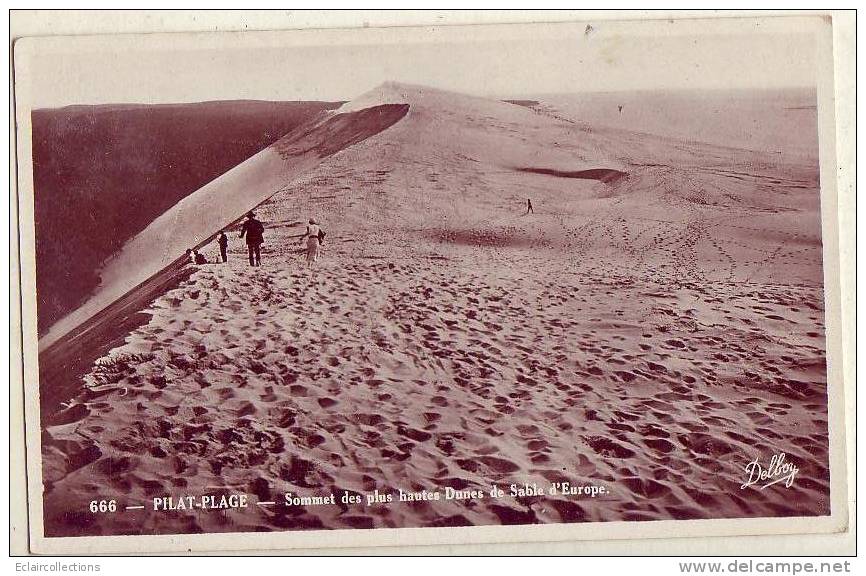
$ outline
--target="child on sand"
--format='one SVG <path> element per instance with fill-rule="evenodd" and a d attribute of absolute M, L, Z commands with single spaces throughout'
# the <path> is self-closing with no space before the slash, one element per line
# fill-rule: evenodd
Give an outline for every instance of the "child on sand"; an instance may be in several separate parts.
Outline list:
<path fill-rule="evenodd" d="M 218 239 L 218 243 L 220 251 L 221 260 L 223 263 L 227 263 L 227 255 L 228 239 L 225 231 L 221 231 Z"/>
<path fill-rule="evenodd" d="M 301 237 L 301 244 L 305 239 L 307 244 L 306 261 L 309 269 L 318 260 L 319 248 L 323 234 L 320 228 L 314 219 L 310 218 L 305 234 Z"/>

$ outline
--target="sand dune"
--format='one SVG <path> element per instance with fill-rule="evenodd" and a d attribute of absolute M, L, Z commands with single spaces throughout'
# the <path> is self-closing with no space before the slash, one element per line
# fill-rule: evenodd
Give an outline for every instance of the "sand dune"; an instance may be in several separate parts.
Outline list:
<path fill-rule="evenodd" d="M 829 514 L 824 328 L 817 166 L 785 163 L 773 155 L 600 129 L 519 106 L 391 83 L 344 106 L 337 113 L 377 114 L 375 107 L 409 105 L 387 129 L 349 143 L 280 188 L 257 211 L 268 224 L 261 268 L 247 269 L 243 245 L 233 243 L 229 264 L 206 265 L 148 306 L 151 319 L 93 365 L 81 394 L 52 417 L 44 433 L 46 527 L 56 535 L 427 526 L 812 515 Z M 265 502 L 295 495 L 474 489 L 561 481 L 602 484 L 608 492 L 595 498 L 524 496 L 500 499 L 398 502 L 387 505 L 277 506 L 226 512 L 129 513 L 97 517 L 68 506 L 107 491 L 128 504 L 175 493 L 246 492 Z M 801 468 L 794 486 L 741 489 L 744 464 L 782 451 Z M 296 236 L 309 216 L 319 218 L 328 234 L 322 260 L 312 272 L 305 269 Z M 297 141 L 273 149 L 288 155 L 315 145 Z M 525 198 L 532 198 L 536 212 L 525 215 Z"/>
<path fill-rule="evenodd" d="M 179 200 L 238 164 L 322 111 L 340 106 L 337 102 L 271 102 L 229 101 L 158 105 L 95 105 L 33 110 L 34 223 L 36 228 L 38 327 L 41 336 L 57 320 L 80 306 L 99 284 L 99 272 L 102 262 Z"/>
<path fill-rule="evenodd" d="M 802 88 L 751 92 L 734 90 L 609 92 L 601 93 L 547 95 L 523 104 L 572 118 L 581 119 L 597 127 L 617 128 L 627 131 L 662 135 L 693 143 L 700 142 L 741 149 L 768 151 L 790 160 L 806 158 L 816 159 L 818 142 L 815 89 Z"/>
<path fill-rule="evenodd" d="M 405 106 L 397 105 L 395 113 L 387 114 L 394 107 L 386 106 L 359 112 L 334 114 L 326 112 L 303 124 L 273 144 L 181 200 L 159 216 L 142 231 L 130 239 L 108 260 L 100 271 L 100 283 L 97 289 L 80 307 L 51 326 L 47 334 L 40 339 L 39 346 L 43 350 L 141 283 L 159 272 L 182 256 L 187 248 L 196 248 L 214 238 L 219 231 L 237 221 L 245 213 L 280 190 L 282 186 L 337 151 L 387 128 L 405 114 Z"/>

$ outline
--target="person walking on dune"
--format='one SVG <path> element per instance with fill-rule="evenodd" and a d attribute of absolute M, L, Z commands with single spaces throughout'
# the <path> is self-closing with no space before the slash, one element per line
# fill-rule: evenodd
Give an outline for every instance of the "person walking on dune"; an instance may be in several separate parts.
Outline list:
<path fill-rule="evenodd" d="M 249 259 L 250 266 L 260 266 L 260 251 L 263 240 L 264 225 L 260 221 L 256 219 L 254 212 L 247 213 L 247 219 L 243 224 L 239 236 L 243 238 L 245 235 L 248 249 Z"/>
<path fill-rule="evenodd" d="M 531 200 L 532 199 L 527 199 L 527 209 L 526 214 L 532 213 L 534 214 L 533 206 Z"/>
<path fill-rule="evenodd" d="M 218 243 L 220 250 L 221 261 L 226 264 L 227 260 L 227 254 L 228 238 L 223 229 L 220 233 L 218 239 Z"/>
<path fill-rule="evenodd" d="M 311 218 L 304 234 L 301 238 L 300 244 L 306 240 L 307 249 L 306 252 L 306 260 L 308 268 L 311 268 L 318 259 L 320 245 L 325 235 L 315 220 Z"/>

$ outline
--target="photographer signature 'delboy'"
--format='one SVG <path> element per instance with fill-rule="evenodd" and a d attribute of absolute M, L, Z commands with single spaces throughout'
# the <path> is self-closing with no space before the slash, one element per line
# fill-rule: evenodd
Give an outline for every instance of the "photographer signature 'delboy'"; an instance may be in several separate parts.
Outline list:
<path fill-rule="evenodd" d="M 746 480 L 741 486 L 741 490 L 757 484 L 761 490 L 771 486 L 783 482 L 786 488 L 791 487 L 799 469 L 794 463 L 786 460 L 786 455 L 783 451 L 782 453 L 773 455 L 766 467 L 762 466 L 758 457 L 744 466 L 744 469 L 748 475 Z"/>

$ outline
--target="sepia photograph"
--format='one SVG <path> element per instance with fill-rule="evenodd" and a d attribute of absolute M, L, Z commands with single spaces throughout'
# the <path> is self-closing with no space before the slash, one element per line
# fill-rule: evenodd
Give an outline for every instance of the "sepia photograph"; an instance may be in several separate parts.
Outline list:
<path fill-rule="evenodd" d="M 369 545 L 383 529 L 419 528 L 435 542 L 492 541 L 505 535 L 482 528 L 512 526 L 528 540 L 587 538 L 611 527 L 612 535 L 831 532 L 847 525 L 839 333 L 831 331 L 839 303 L 833 146 L 831 25 L 821 17 L 743 17 L 340 30 L 25 38 L 15 45 L 25 382 L 31 536 L 48 552 L 52 543 L 96 536 L 90 549 L 121 550 L 132 541 L 99 538 L 226 534 L 224 548 L 240 533 L 279 533 L 289 548 L 293 537 L 365 534 Z"/>

